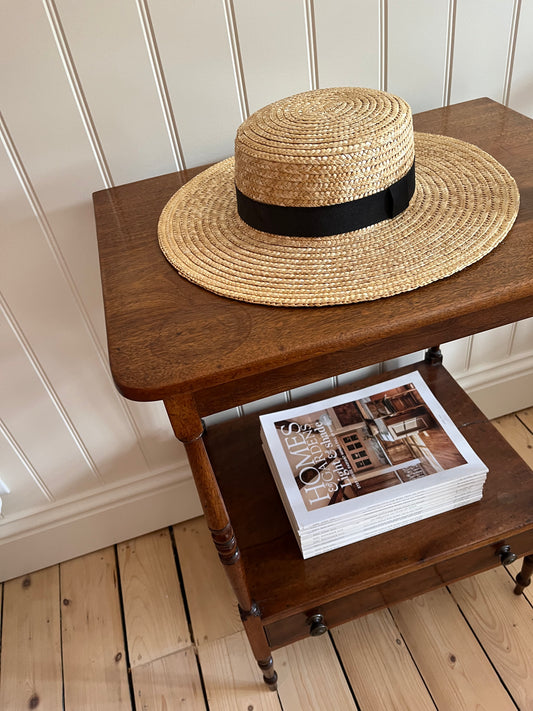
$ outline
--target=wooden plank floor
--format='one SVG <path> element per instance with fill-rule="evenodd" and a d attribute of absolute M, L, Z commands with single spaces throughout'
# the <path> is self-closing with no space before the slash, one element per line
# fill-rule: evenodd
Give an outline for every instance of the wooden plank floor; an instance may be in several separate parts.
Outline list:
<path fill-rule="evenodd" d="M 533 709 L 533 586 L 520 596 L 514 596 L 512 577 L 520 567 L 496 569 L 335 628 L 323 637 L 310 638 L 273 653 L 280 680 L 278 693 L 271 693 L 262 682 L 244 634 L 233 595 L 212 546 L 203 519 L 197 519 L 7 582 L 0 586 L 1 619 L 0 704 L 1 711 L 175 711 L 331 711 L 355 709 L 362 711 L 431 711 Z M 498 428 L 533 467 L 533 408 L 495 421 Z"/>

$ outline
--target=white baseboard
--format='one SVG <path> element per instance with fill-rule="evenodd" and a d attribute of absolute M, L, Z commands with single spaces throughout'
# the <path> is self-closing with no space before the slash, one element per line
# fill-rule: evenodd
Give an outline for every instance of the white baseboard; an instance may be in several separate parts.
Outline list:
<path fill-rule="evenodd" d="M 13 521 L 5 520 L 0 527 L 0 581 L 4 581 L 167 526 L 200 515 L 202 511 L 194 483 L 189 471 L 185 467 L 180 470 L 169 471 L 91 495 L 67 502 L 62 502 L 49 509 L 22 516 Z"/>
<path fill-rule="evenodd" d="M 533 406 L 533 352 L 478 369 L 471 369 L 467 373 L 454 375 L 459 383 L 488 418 L 492 419 Z"/>
<path fill-rule="evenodd" d="M 201 514 L 201 507 L 190 472 L 185 463 L 177 469 L 109 488 L 21 516 L 13 520 L 3 520 L 0 526 L 0 580 L 6 580 L 191 518 Z M 528 354 L 503 362 L 456 375 L 458 381 L 485 414 L 492 419 L 533 405 L 533 354 Z"/>

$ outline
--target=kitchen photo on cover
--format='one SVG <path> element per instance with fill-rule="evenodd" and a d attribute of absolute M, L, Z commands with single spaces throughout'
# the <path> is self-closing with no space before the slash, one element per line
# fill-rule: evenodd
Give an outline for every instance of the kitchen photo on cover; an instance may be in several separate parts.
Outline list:
<path fill-rule="evenodd" d="M 275 422 L 275 427 L 305 506 L 310 511 L 459 466 L 467 462 L 434 416 L 413 384 L 409 383 L 376 394 Z"/>

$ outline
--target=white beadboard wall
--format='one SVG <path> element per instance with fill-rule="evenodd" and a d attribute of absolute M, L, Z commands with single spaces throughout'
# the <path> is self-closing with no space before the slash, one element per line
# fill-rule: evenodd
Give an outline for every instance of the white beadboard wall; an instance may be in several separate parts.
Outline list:
<path fill-rule="evenodd" d="M 311 88 L 338 85 L 370 86 L 401 94 L 416 112 L 486 95 L 533 117 L 533 2 L 526 0 L 172 0 L 16 0 L 1 0 L 0 32 L 1 135 L 4 148 L 0 163 L 1 200 L 0 221 L 0 497 L 0 581 L 199 514 L 200 509 L 182 447 L 174 440 L 161 403 L 128 403 L 115 391 L 108 369 L 91 194 L 95 190 L 221 159 L 231 154 L 236 127 L 250 112 L 275 99 Z M 448 344 L 444 348 L 447 365 L 491 417 L 533 404 L 533 318 Z M 277 397 L 280 404 L 298 395 L 298 391 Z M 251 403 L 233 414 L 256 409 Z M 376 365 L 385 370 L 398 362 Z"/>

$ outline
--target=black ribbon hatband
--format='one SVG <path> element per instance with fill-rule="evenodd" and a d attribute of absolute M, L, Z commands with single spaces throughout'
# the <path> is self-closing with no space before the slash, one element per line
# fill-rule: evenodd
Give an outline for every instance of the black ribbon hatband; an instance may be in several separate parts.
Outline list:
<path fill-rule="evenodd" d="M 354 231 L 397 216 L 407 208 L 415 189 L 415 167 L 414 162 L 409 171 L 400 179 L 380 192 L 351 201 L 332 205 L 313 207 L 297 207 L 272 205 L 253 200 L 245 195 L 236 187 L 237 205 L 238 213 L 242 220 L 255 229 L 266 232 L 285 236 L 316 237 L 329 236 Z"/>

